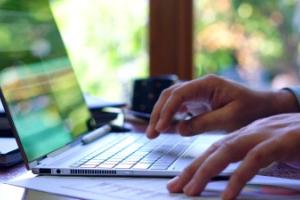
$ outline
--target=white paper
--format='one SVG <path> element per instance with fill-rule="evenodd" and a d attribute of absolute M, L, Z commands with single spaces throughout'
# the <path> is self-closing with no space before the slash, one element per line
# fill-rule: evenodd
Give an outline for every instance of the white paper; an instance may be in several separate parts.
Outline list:
<path fill-rule="evenodd" d="M 182 194 L 170 194 L 165 187 L 169 179 L 161 178 L 127 178 L 113 177 L 115 178 L 107 177 L 68 177 L 40 176 L 28 178 L 28 176 L 24 178 L 18 178 L 17 180 L 11 181 L 8 184 L 19 186 L 40 191 L 63 195 L 73 197 L 87 199 L 127 200 L 151 200 L 162 199 L 166 200 L 170 199 L 174 200 L 191 199 L 197 199 L 201 200 L 208 199 L 210 200 L 219 199 L 218 194 L 210 193 L 205 194 L 206 197 L 200 197 L 194 198 L 188 197 Z"/>
<path fill-rule="evenodd" d="M 15 150 L 19 147 L 18 146 L 15 139 L 13 138 L 0 138 L 0 154 L 5 154 L 13 150 Z"/>
<path fill-rule="evenodd" d="M 188 197 L 182 194 L 170 194 L 165 187 L 169 179 L 161 178 L 131 178 L 109 177 L 70 177 L 40 176 L 35 176 L 31 174 L 25 176 L 9 182 L 9 184 L 36 190 L 46 192 L 67 196 L 86 199 L 97 199 L 120 200 L 136 200 L 142 199 L 149 200 L 164 199 L 166 200 L 171 199 L 175 200 L 188 199 L 211 199 L 209 200 L 220 199 L 219 195 L 223 192 L 227 185 L 227 181 L 210 182 L 206 188 L 206 192 L 202 194 L 202 197 L 193 197 L 195 198 Z M 264 185 L 277 186 L 299 190 L 300 192 L 300 180 L 296 180 L 261 176 L 255 176 L 247 185 Z M 272 200 L 285 198 L 292 199 L 300 199 L 300 195 L 296 195 L 284 197 L 277 194 L 275 195 L 265 194 L 265 195 L 260 192 L 256 192 L 245 190 L 239 197 L 238 199 L 272 199 Z"/>
<path fill-rule="evenodd" d="M 294 179 L 280 178 L 276 177 L 264 176 L 258 176 L 260 175 L 256 176 L 247 184 L 258 185 L 265 185 L 281 187 L 287 188 L 295 190 L 300 191 L 300 180 Z"/>

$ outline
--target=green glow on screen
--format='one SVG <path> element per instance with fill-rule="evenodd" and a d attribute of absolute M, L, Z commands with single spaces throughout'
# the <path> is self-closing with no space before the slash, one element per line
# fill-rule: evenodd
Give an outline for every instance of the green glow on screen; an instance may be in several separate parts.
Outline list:
<path fill-rule="evenodd" d="M 12 117 L 21 142 L 28 161 L 32 161 L 49 153 L 69 143 L 75 138 L 88 131 L 88 122 L 91 118 L 90 113 L 87 108 L 79 86 L 59 33 L 50 10 L 48 1 L 44 0 L 36 1 L 28 1 L 10 0 L 0 4 L 0 43 L 2 42 L 1 36 L 6 34 L 5 39 L 8 35 L 15 36 L 10 40 L 6 41 L 5 48 L 0 46 L 0 78 L 1 88 Z M 38 2 L 39 5 L 29 3 L 27 2 Z"/>

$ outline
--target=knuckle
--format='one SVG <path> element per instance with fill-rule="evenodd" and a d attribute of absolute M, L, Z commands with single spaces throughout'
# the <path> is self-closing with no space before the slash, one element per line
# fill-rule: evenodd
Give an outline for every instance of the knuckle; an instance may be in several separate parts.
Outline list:
<path fill-rule="evenodd" d="M 262 151 L 260 150 L 254 149 L 250 151 L 248 157 L 249 155 L 249 159 L 253 162 L 251 163 L 262 163 L 260 162 L 264 161 L 264 155 Z"/>
<path fill-rule="evenodd" d="M 167 97 L 171 96 L 174 92 L 178 88 L 182 87 L 183 83 L 179 83 L 177 84 L 176 84 L 170 87 L 165 89 L 161 92 L 161 96 L 166 97 Z"/>
<path fill-rule="evenodd" d="M 210 75 L 207 75 L 203 78 L 209 82 L 212 82 L 213 83 L 221 81 L 222 79 L 216 75 L 212 74 L 208 74 Z"/>
<path fill-rule="evenodd" d="M 177 97 L 181 95 L 181 89 L 179 88 L 174 89 L 171 93 L 171 96 Z"/>
<path fill-rule="evenodd" d="M 229 140 L 230 141 L 224 141 L 222 145 L 222 149 L 227 153 L 230 155 L 233 155 L 237 150 L 237 146 L 233 141 Z"/>
<path fill-rule="evenodd" d="M 258 127 L 264 126 L 263 127 L 269 126 L 268 123 L 267 119 L 268 120 L 267 118 L 261 118 L 263 119 L 258 119 L 253 122 L 252 125 Z"/>
<path fill-rule="evenodd" d="M 222 146 L 223 141 L 218 141 L 214 143 L 209 147 L 209 149 L 207 150 L 214 151 L 220 147 Z"/>
<path fill-rule="evenodd" d="M 170 95 L 172 91 L 172 89 L 170 88 L 166 88 L 168 89 L 164 89 L 161 93 L 162 98 L 163 97 L 167 97 L 170 96 Z"/>

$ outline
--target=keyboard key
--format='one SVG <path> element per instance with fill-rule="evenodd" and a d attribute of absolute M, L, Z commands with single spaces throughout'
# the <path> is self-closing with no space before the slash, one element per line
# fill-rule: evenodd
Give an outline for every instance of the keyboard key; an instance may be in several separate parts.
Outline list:
<path fill-rule="evenodd" d="M 130 157 L 123 160 L 124 161 L 129 162 L 133 162 L 137 163 L 140 159 L 141 161 L 141 158 L 137 157 Z"/>
<path fill-rule="evenodd" d="M 135 169 L 148 169 L 149 168 L 151 164 L 149 162 L 148 164 L 144 163 L 138 163 L 132 168 Z"/>
<path fill-rule="evenodd" d="M 69 166 L 72 168 L 76 168 L 80 166 L 81 165 L 83 165 L 81 163 L 77 164 L 79 163 L 75 163 Z"/>
<path fill-rule="evenodd" d="M 154 165 L 149 169 L 154 170 L 164 170 L 168 169 L 169 165 Z"/>
<path fill-rule="evenodd" d="M 114 164 L 115 165 L 119 163 L 119 161 L 106 161 L 101 164 Z"/>
<path fill-rule="evenodd" d="M 99 164 L 101 165 L 97 166 L 97 168 L 102 168 L 111 169 L 117 164 L 108 164 L 102 163 L 104 164 Z"/>
<path fill-rule="evenodd" d="M 83 164 L 85 165 L 81 165 L 80 168 L 93 168 L 97 167 L 97 164 Z"/>
<path fill-rule="evenodd" d="M 109 158 L 109 159 L 105 161 L 115 162 L 119 162 L 124 159 L 120 158 L 112 157 L 113 158 Z"/>
<path fill-rule="evenodd" d="M 150 160 L 144 159 L 143 159 L 138 162 L 140 163 L 147 164 L 151 164 L 155 162 Z"/>
<path fill-rule="evenodd" d="M 110 168 L 127 169 L 131 168 L 138 169 L 143 169 L 162 170 L 166 169 L 173 164 L 176 159 L 188 148 L 190 144 L 193 140 L 187 140 L 182 143 L 182 138 L 178 137 L 174 137 L 170 140 L 170 135 L 163 135 L 154 141 L 150 140 L 143 136 L 139 135 L 128 135 L 124 134 L 119 136 L 114 138 L 110 143 L 105 143 L 105 145 L 98 149 L 93 152 L 90 152 L 87 156 L 76 162 L 71 165 L 73 167 L 83 166 L 85 168 Z M 169 143 L 172 141 L 172 144 Z"/>
<path fill-rule="evenodd" d="M 145 157 L 144 159 L 153 160 L 154 161 L 161 157 L 162 155 L 162 154 L 154 152 L 152 152 L 146 156 Z"/>
<path fill-rule="evenodd" d="M 125 160 L 125 161 L 120 162 L 124 164 L 129 164 L 133 165 L 137 163 L 138 162 L 128 161 Z"/>
<path fill-rule="evenodd" d="M 132 164 L 126 163 L 122 163 L 113 168 L 118 169 L 127 169 L 131 168 L 134 164 L 133 162 Z"/>

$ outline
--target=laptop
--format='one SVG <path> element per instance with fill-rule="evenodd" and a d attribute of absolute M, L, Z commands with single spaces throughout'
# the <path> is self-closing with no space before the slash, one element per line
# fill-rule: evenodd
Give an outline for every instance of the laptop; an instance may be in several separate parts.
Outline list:
<path fill-rule="evenodd" d="M 77 80 L 57 26 L 52 13 L 50 3 L 45 0 L 34 2 L 14 0 L 10 0 L 9 3 L 0 3 L 0 36 L 3 29 L 11 39 L 7 42 L 1 42 L 0 53 L 0 75 L 1 99 L 10 122 L 23 158 L 27 168 L 34 173 L 43 175 L 102 176 L 151 176 L 170 177 L 178 175 L 194 158 L 198 156 L 213 143 L 224 136 L 216 134 L 208 134 L 192 137 L 183 137 L 173 134 L 162 134 L 158 139 L 150 140 L 142 133 L 129 132 L 125 133 L 111 133 L 109 124 L 94 130 L 94 121 L 88 108 Z M 232 169 L 222 171 L 221 175 L 229 175 Z"/>

